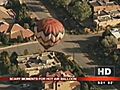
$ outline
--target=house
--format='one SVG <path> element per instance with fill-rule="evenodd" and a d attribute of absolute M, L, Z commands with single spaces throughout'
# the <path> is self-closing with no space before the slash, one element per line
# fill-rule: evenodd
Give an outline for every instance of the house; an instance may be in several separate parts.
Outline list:
<path fill-rule="evenodd" d="M 109 25 L 110 26 L 115 26 L 120 23 L 120 5 L 115 2 L 116 1 L 104 0 L 93 0 L 88 2 L 90 3 L 90 4 L 93 10 L 93 19 L 95 25 L 97 25 L 95 26 L 99 28 L 100 27 L 104 28 Z"/>
<path fill-rule="evenodd" d="M 90 4 L 93 10 L 93 12 L 96 12 L 104 10 L 107 11 L 116 10 L 120 10 L 120 8 L 119 3 L 118 5 L 115 1 L 103 0 L 95 0 L 97 1 L 93 0 L 95 1 L 89 1 Z"/>
<path fill-rule="evenodd" d="M 9 27 L 9 24 L 3 21 L 0 21 L 0 32 L 2 33 L 6 33 Z"/>
<path fill-rule="evenodd" d="M 27 29 L 25 29 L 21 26 L 18 24 L 14 24 L 11 30 L 11 39 L 17 39 L 18 36 L 21 36 L 23 38 L 29 38 L 33 36 L 34 34 L 31 30 Z"/>
<path fill-rule="evenodd" d="M 51 67 L 56 66 L 60 67 L 61 65 L 60 61 L 58 60 L 54 53 L 55 52 L 46 52 L 42 53 L 42 55 L 36 54 L 24 56 L 19 56 L 17 60 L 18 60 L 18 65 L 26 71 L 26 74 L 27 72 L 29 76 L 32 76 L 41 74 L 41 71 L 44 69 L 45 70 Z"/>
<path fill-rule="evenodd" d="M 14 22 L 15 14 L 11 9 L 7 9 L 1 6 L 0 7 L 0 20 L 4 21 L 8 23 L 10 23 Z"/>
<path fill-rule="evenodd" d="M 117 28 L 112 28 L 114 29 L 110 30 L 111 34 L 117 39 L 120 39 L 120 30 Z"/>
<path fill-rule="evenodd" d="M 119 13 L 115 13 L 115 10 L 114 12 L 112 11 L 108 12 L 104 11 L 99 11 L 99 13 L 94 13 L 94 21 L 98 27 L 102 27 L 105 28 L 107 26 L 115 26 L 120 23 L 120 17 L 118 17 L 120 13 L 118 12 L 120 11 L 116 11 Z M 114 13 L 114 17 L 113 14 L 112 13 Z"/>
<path fill-rule="evenodd" d="M 120 17 L 120 10 L 113 10 L 109 12 L 111 16 L 115 18 L 116 17 Z"/>
<path fill-rule="evenodd" d="M 120 49 L 120 30 L 117 28 L 112 28 L 114 29 L 110 30 L 111 34 L 118 40 L 117 47 L 117 49 Z"/>
<path fill-rule="evenodd" d="M 43 81 L 44 85 L 45 83 L 45 88 L 43 89 L 48 90 L 80 90 L 80 83 L 77 81 L 56 81 L 58 82 L 52 81 Z M 62 71 L 57 71 L 57 72 L 52 74 L 52 75 L 47 74 L 46 77 L 74 77 L 74 75 L 69 71 L 64 71 L 60 70 Z"/>
<path fill-rule="evenodd" d="M 97 14 L 98 21 L 99 20 L 106 20 L 111 19 L 111 16 L 109 15 L 110 14 L 105 11 L 99 11 Z"/>
<path fill-rule="evenodd" d="M 120 19 L 115 19 L 103 20 L 105 19 L 101 20 L 96 19 L 95 21 L 94 19 L 94 21 L 98 27 L 100 27 L 104 28 L 108 26 L 115 26 L 120 23 Z"/>
<path fill-rule="evenodd" d="M 20 36 L 23 38 L 31 38 L 34 34 L 31 30 L 27 29 L 25 29 L 21 26 L 18 24 L 14 24 L 11 30 L 9 31 L 10 24 L 6 23 L 8 22 L 1 21 L 0 24 L 0 32 L 8 35 L 10 34 L 10 38 L 13 39 L 17 39 L 19 35 Z"/>

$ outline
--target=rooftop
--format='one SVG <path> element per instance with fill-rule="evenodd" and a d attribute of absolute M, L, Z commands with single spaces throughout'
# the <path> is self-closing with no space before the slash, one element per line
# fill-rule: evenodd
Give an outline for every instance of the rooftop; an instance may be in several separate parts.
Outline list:
<path fill-rule="evenodd" d="M 98 16 L 109 15 L 107 12 L 102 10 L 102 12 L 101 10 L 98 14 Z"/>
<path fill-rule="evenodd" d="M 120 30 L 117 28 L 113 28 L 113 30 L 110 30 L 111 34 L 116 38 L 119 39 L 120 37 Z"/>
<path fill-rule="evenodd" d="M 9 27 L 9 24 L 3 21 L 1 21 L 0 24 L 0 32 L 3 32 L 1 33 L 5 32 L 6 33 Z"/>
<path fill-rule="evenodd" d="M 114 10 L 110 11 L 110 13 L 116 14 L 120 14 L 120 10 Z"/>
<path fill-rule="evenodd" d="M 101 6 L 105 6 L 106 4 L 106 2 L 104 1 L 98 1 L 98 2 Z"/>
<path fill-rule="evenodd" d="M 11 19 L 13 19 L 15 15 L 14 14 L 10 9 L 7 9 L 1 6 L 0 7 L 0 20 Z"/>
<path fill-rule="evenodd" d="M 90 1 L 90 4 L 93 6 L 107 6 L 118 5 L 115 1 L 110 1 L 112 2 L 105 1 L 98 0 L 94 1 Z"/>
<path fill-rule="evenodd" d="M 25 29 L 21 26 L 18 24 L 14 24 L 11 30 L 11 38 L 17 38 L 19 36 L 23 36 L 21 37 L 25 38 L 28 37 L 26 38 L 33 36 L 34 33 L 29 29 Z"/>
<path fill-rule="evenodd" d="M 65 90 L 69 89 L 70 90 L 74 90 L 77 86 L 80 86 L 80 83 L 77 81 L 58 81 L 57 84 L 58 85 L 60 86 L 56 88 L 59 90 L 64 90 L 65 88 Z M 51 75 L 47 74 L 49 75 L 46 75 L 46 77 L 74 77 L 74 75 L 68 70 L 69 71 L 64 71 L 60 70 L 62 71 L 58 71 Z M 47 90 L 51 90 L 51 86 L 52 87 L 54 88 L 52 90 L 55 88 L 54 85 L 54 81 L 43 81 L 44 84 L 45 82 L 45 89 Z M 79 88 L 80 87 L 78 87 L 78 88 Z"/>
<path fill-rule="evenodd" d="M 97 1 L 92 1 L 89 3 L 93 6 L 101 6 L 101 4 Z"/>
<path fill-rule="evenodd" d="M 50 76 L 49 74 L 45 76 L 48 77 L 74 77 L 74 76 L 69 70 L 67 71 L 59 71 L 51 75 Z"/>
<path fill-rule="evenodd" d="M 111 1 L 113 2 L 106 2 L 106 4 L 107 6 L 118 5 L 115 1 Z"/>
<path fill-rule="evenodd" d="M 11 38 L 13 39 L 18 37 L 19 36 L 23 36 L 21 37 L 26 38 L 27 37 L 28 38 L 34 35 L 34 34 L 31 30 L 27 29 L 25 29 L 21 26 L 18 24 L 14 24 L 11 30 Z M 1 21 L 0 24 L 0 32 L 2 32 L 7 33 L 10 25 L 7 23 L 3 21 Z"/>
<path fill-rule="evenodd" d="M 46 53 L 42 53 L 42 55 L 37 54 L 29 55 L 22 57 L 24 56 L 19 56 L 17 60 L 18 60 L 18 65 L 23 68 L 29 73 L 30 73 L 30 71 L 38 70 L 38 71 L 44 68 L 45 69 L 49 68 L 53 66 L 61 66 L 61 64 L 59 60 L 54 56 L 55 55 L 50 53 L 52 52 L 46 52 L 48 53 L 44 52 Z"/>

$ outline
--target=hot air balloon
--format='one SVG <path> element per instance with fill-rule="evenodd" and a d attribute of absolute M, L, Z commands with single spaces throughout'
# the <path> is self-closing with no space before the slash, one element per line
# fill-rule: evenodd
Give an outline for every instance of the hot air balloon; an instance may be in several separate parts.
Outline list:
<path fill-rule="evenodd" d="M 37 30 L 35 32 L 36 37 L 39 42 L 46 50 L 55 45 L 59 43 L 63 37 L 65 32 L 64 27 L 59 21 L 53 18 L 44 18 L 46 19 L 38 20 L 37 23 Z"/>

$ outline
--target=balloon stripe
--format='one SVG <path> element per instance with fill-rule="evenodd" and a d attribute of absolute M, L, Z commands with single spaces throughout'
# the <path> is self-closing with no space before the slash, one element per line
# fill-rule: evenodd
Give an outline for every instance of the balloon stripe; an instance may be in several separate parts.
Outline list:
<path fill-rule="evenodd" d="M 60 39 L 54 42 L 53 41 L 54 40 L 49 39 L 51 40 L 44 41 L 44 39 L 40 37 L 36 39 L 40 40 L 38 39 L 42 40 L 42 42 L 46 43 L 50 41 L 51 41 L 54 43 L 55 43 L 60 40 L 62 39 Z"/>
<path fill-rule="evenodd" d="M 54 43 L 56 41 L 63 38 L 64 34 L 63 32 L 63 34 L 61 33 L 58 34 L 56 38 L 53 34 L 49 34 L 48 36 L 45 36 L 43 32 L 39 32 L 37 35 L 37 38 L 41 38 L 46 42 L 50 40 L 51 38 L 51 41 L 52 39 Z M 53 40 L 53 39 L 54 39 L 55 40 Z"/>
<path fill-rule="evenodd" d="M 62 38 L 63 38 L 64 34 L 64 28 L 62 24 L 57 20 L 52 18 L 46 18 L 48 19 L 43 19 L 39 21 L 38 21 L 37 25 L 38 24 L 37 32 L 36 36 L 40 44 L 46 49 L 48 49 L 48 48 L 53 46 L 59 43 Z"/>

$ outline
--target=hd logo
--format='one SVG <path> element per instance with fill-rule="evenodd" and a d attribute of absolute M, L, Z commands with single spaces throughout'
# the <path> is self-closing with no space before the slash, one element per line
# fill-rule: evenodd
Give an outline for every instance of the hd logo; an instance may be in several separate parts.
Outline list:
<path fill-rule="evenodd" d="M 103 77 L 101 76 L 106 77 L 111 77 L 115 76 L 115 67 L 113 66 L 101 66 L 99 67 L 95 67 L 95 76 L 100 76 Z M 98 81 L 97 84 L 102 85 L 110 85 L 114 83 L 111 81 Z"/>

